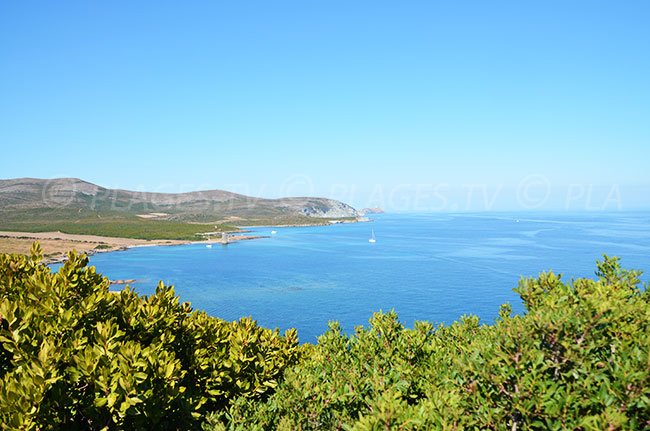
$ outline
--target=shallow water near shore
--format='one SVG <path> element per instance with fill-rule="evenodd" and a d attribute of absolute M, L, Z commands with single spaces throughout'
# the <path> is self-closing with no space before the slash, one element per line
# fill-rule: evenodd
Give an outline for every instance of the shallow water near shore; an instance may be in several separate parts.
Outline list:
<path fill-rule="evenodd" d="M 230 321 L 250 315 L 265 327 L 297 328 L 301 342 L 312 342 L 327 329 L 328 320 L 338 320 L 346 331 L 351 332 L 356 325 L 366 325 L 373 311 L 395 309 L 404 325 L 411 326 L 416 319 L 438 323 L 451 323 L 464 314 L 476 314 L 487 324 L 494 320 L 502 303 L 510 302 L 515 312 L 523 312 L 521 301 L 513 291 L 521 276 L 535 276 L 546 270 L 563 273 L 566 280 L 577 277 L 593 277 L 596 261 L 604 253 L 621 257 L 624 268 L 650 270 L 650 213 L 573 214 L 561 213 L 485 214 L 386 214 L 373 216 L 370 223 L 340 224 L 331 226 L 252 229 L 252 233 L 271 237 L 208 248 L 203 244 L 136 248 L 126 251 L 97 254 L 91 257 L 91 264 L 111 279 L 135 279 L 134 288 L 141 294 L 152 294 L 159 280 L 174 285 L 182 301 L 190 301 L 193 307 Z M 368 243 L 373 228 L 378 242 Z"/>

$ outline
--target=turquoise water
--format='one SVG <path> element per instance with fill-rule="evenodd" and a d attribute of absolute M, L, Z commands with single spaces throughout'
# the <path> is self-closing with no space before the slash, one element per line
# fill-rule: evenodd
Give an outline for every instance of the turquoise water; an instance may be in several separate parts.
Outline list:
<path fill-rule="evenodd" d="M 604 253 L 620 256 L 625 267 L 650 270 L 650 213 L 588 214 L 546 214 L 379 215 L 370 223 L 345 224 L 319 227 L 274 228 L 278 233 L 268 238 L 207 248 L 203 245 L 137 248 L 122 252 L 93 255 L 90 262 L 111 279 L 136 279 L 135 289 L 142 294 L 152 294 L 159 279 L 174 285 L 182 300 L 191 302 L 193 307 L 228 320 L 250 315 L 265 327 L 298 328 L 301 341 L 311 342 L 326 330 L 328 320 L 339 320 L 346 331 L 367 322 L 373 311 L 395 309 L 404 323 L 410 326 L 416 320 L 450 323 L 464 314 L 476 314 L 489 323 L 497 316 L 500 304 L 510 302 L 517 313 L 522 311 L 521 301 L 513 291 L 521 275 L 532 276 L 549 269 L 564 273 L 567 278 L 594 275 L 595 261 Z M 270 235 L 272 228 L 258 228 L 253 233 Z M 368 243 L 372 228 L 378 242 Z"/>

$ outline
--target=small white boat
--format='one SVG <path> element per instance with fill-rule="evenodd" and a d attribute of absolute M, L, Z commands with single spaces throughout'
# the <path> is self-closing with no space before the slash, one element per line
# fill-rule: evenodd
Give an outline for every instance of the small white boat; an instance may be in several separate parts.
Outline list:
<path fill-rule="evenodd" d="M 272 235 L 277 234 L 277 231 L 276 230 L 272 230 L 271 233 Z"/>
<path fill-rule="evenodd" d="M 208 244 L 207 243 L 206 248 L 212 248 L 212 244 Z"/>
<path fill-rule="evenodd" d="M 374 233 L 374 229 L 372 229 L 372 235 L 370 239 L 367 241 L 370 243 L 376 243 L 375 235 Z"/>

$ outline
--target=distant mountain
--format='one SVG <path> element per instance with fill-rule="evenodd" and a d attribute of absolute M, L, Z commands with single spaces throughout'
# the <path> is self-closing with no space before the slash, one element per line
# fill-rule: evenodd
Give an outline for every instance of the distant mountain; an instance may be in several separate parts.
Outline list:
<path fill-rule="evenodd" d="M 16 179 L 0 180 L 0 215 L 36 212 L 40 214 L 55 213 L 59 216 L 80 214 L 89 215 L 115 214 L 134 215 L 144 219 L 160 219 L 195 222 L 243 222 L 292 222 L 300 223 L 301 220 L 355 218 L 359 216 L 358 212 L 347 204 L 331 199 L 311 197 L 296 197 L 276 199 L 265 199 L 252 197 L 221 190 L 210 190 L 185 193 L 163 193 L 141 192 L 105 188 L 76 178 L 45 179 L 22 178 Z"/>
<path fill-rule="evenodd" d="M 374 208 L 365 208 L 360 210 L 359 213 L 363 215 L 372 214 L 383 214 L 384 212 L 384 210 L 380 208 L 376 207 L 372 207 Z"/>

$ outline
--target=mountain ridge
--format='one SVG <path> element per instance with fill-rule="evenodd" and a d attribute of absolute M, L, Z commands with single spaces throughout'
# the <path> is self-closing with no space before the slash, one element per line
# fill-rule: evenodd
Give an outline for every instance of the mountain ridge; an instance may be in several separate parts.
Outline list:
<path fill-rule="evenodd" d="M 175 220 L 205 221 L 229 217 L 246 220 L 302 217 L 319 219 L 336 218 L 355 218 L 360 215 L 358 211 L 349 205 L 333 199 L 316 197 L 289 197 L 274 199 L 253 197 L 217 189 L 177 193 L 145 192 L 106 188 L 78 178 L 64 178 L 44 179 L 24 177 L 11 179 L 0 179 L 0 212 L 23 210 L 48 210 L 46 209 L 126 213 L 138 214 L 155 212 L 165 214 L 164 218 Z"/>

